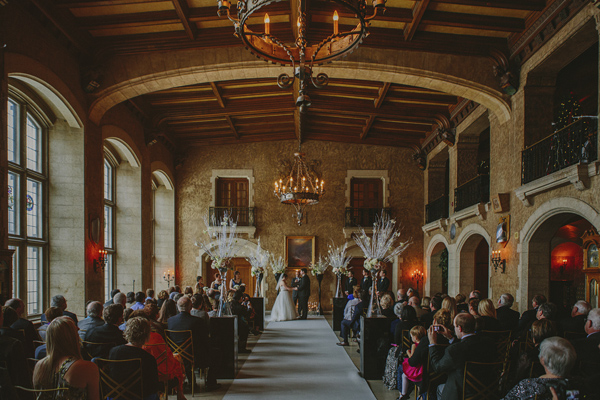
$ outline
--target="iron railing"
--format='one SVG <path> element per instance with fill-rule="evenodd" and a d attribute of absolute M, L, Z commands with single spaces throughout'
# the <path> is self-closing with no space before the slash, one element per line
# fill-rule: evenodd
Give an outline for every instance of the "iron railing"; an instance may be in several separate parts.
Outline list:
<path fill-rule="evenodd" d="M 425 214 L 426 224 L 444 218 L 448 218 L 449 214 L 449 198 L 447 195 L 443 195 L 443 196 L 433 201 L 426 205 L 425 210 Z"/>
<path fill-rule="evenodd" d="M 470 206 L 480 203 L 487 203 L 489 200 L 490 189 L 489 188 L 489 175 L 479 175 L 454 190 L 454 211 L 456 212 L 464 209 Z"/>
<path fill-rule="evenodd" d="M 209 207 L 209 219 L 211 226 L 219 225 L 223 218 L 225 213 L 232 217 L 233 221 L 237 223 L 238 226 L 255 226 L 254 208 L 242 207 Z"/>
<path fill-rule="evenodd" d="M 382 212 L 386 214 L 389 217 L 391 217 L 391 208 L 355 208 L 347 207 L 345 210 L 345 227 L 370 227 L 375 223 L 377 216 L 381 215 Z"/>
<path fill-rule="evenodd" d="M 556 132 L 522 151 L 522 184 L 528 183 L 575 164 L 582 163 L 588 163 L 597 160 L 597 118 L 583 117 L 573 123 Z"/>

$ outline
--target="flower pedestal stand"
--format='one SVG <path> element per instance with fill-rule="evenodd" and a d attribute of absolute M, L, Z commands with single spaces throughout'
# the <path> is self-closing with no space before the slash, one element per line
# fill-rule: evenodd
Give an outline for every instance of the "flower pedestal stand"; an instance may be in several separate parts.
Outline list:
<path fill-rule="evenodd" d="M 324 275 L 322 274 L 317 274 L 316 276 L 318 283 L 318 302 L 317 315 L 324 315 L 323 312 L 321 304 L 321 286 Z"/>
<path fill-rule="evenodd" d="M 378 269 L 371 269 L 372 279 L 372 283 L 371 296 L 369 306 L 367 313 L 367 318 L 375 317 L 381 314 L 379 306 L 379 302 L 376 294 L 377 288 L 377 275 Z"/>
<path fill-rule="evenodd" d="M 337 278 L 337 280 L 335 298 L 343 297 L 342 286 L 342 274 L 338 274 L 340 273 L 336 274 Z"/>

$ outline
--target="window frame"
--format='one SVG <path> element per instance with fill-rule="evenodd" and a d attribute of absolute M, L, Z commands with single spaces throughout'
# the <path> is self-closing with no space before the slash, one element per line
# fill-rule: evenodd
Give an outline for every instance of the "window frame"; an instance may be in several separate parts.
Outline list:
<path fill-rule="evenodd" d="M 44 311 L 47 305 L 49 258 L 49 231 L 48 222 L 49 176 L 48 144 L 49 128 L 48 120 L 37 104 L 33 103 L 9 88 L 9 92 L 6 111 L 8 121 L 8 106 L 10 101 L 18 105 L 17 115 L 18 143 L 16 150 L 19 156 L 17 162 L 8 161 L 7 178 L 9 173 L 19 176 L 18 189 L 18 210 L 15 221 L 19 227 L 17 233 L 8 233 L 8 246 L 15 249 L 16 258 L 13 262 L 11 289 L 14 287 L 13 297 L 21 298 L 27 306 L 27 313 L 29 317 L 37 317 Z M 27 224 L 28 215 L 27 210 L 27 183 L 31 180 L 40 183 L 41 193 L 41 205 L 38 205 L 40 214 L 39 221 L 41 225 L 39 237 L 29 236 Z M 40 263 L 37 282 L 37 313 L 29 303 L 27 254 L 29 248 L 39 248 L 41 252 Z M 38 148 L 40 153 L 40 171 L 36 171 L 27 167 L 27 128 L 28 118 L 32 119 L 39 128 L 39 133 L 41 142 Z M 7 122 L 7 141 L 9 131 Z"/>
<path fill-rule="evenodd" d="M 103 234 L 103 247 L 107 254 L 107 263 L 104 272 L 105 276 L 104 279 L 105 299 L 109 300 L 111 291 L 115 288 L 116 282 L 116 262 L 115 264 L 117 250 L 116 225 L 116 213 L 117 203 L 116 180 L 117 177 L 116 170 L 118 163 L 115 157 L 105 148 L 103 168 L 103 221 L 104 233 L 106 233 L 106 224 L 105 211 L 107 206 L 111 209 L 110 222 L 111 229 L 109 231 L 112 246 L 107 246 L 107 237 Z M 105 175 L 104 171 L 107 163 L 110 167 L 111 181 L 111 199 L 107 199 L 104 193 L 105 183 Z"/>

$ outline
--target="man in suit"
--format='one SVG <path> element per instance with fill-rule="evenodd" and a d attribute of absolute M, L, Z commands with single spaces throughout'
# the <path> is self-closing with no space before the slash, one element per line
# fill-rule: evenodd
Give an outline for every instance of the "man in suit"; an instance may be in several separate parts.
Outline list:
<path fill-rule="evenodd" d="M 93 301 L 88 304 L 86 309 L 87 317 L 83 320 L 78 323 L 79 330 L 79 334 L 82 340 L 85 340 L 85 335 L 87 331 L 92 329 L 98 326 L 104 325 L 104 322 L 101 316 L 103 312 L 103 304 L 97 301 Z"/>
<path fill-rule="evenodd" d="M 346 296 L 352 294 L 354 290 L 354 286 L 358 285 L 357 284 L 357 281 L 354 275 L 352 270 L 348 270 L 348 273 L 347 278 L 345 284 L 345 290 L 344 292 Z"/>
<path fill-rule="evenodd" d="M 16 330 L 23 330 L 25 335 L 24 348 L 27 357 L 33 357 L 35 349 L 33 342 L 35 340 L 41 340 L 39 335 L 32 322 L 27 319 L 22 317 L 25 310 L 24 304 L 22 300 L 17 298 L 7 300 L 5 305 L 15 310 L 16 314 L 20 318 L 9 327 Z"/>
<path fill-rule="evenodd" d="M 600 308 L 596 308 L 589 311 L 584 327 L 587 337 L 585 338 L 574 340 L 572 343 L 577 355 L 577 362 L 591 362 L 597 364 L 600 359 L 600 351 L 598 346 L 600 345 Z"/>
<path fill-rule="evenodd" d="M 492 362 L 496 360 L 496 345 L 487 337 L 475 334 L 476 322 L 472 315 L 465 313 L 459 313 L 454 320 L 454 328 L 456 339 L 452 337 L 450 330 L 440 324 L 430 327 L 428 331 L 430 362 L 435 372 L 448 374 L 445 384 L 438 385 L 437 392 L 437 398 L 447 400 L 457 400 L 462 398 L 464 368 L 467 361 L 484 362 Z M 451 341 L 451 345 L 445 349 L 437 346 L 438 334 L 434 328 L 439 326 L 439 333 Z"/>
<path fill-rule="evenodd" d="M 510 293 L 505 293 L 500 296 L 498 303 L 498 307 L 496 311 L 498 320 L 500 324 L 502 330 L 509 330 L 513 331 L 518 328 L 519 318 L 520 317 L 519 313 L 511 308 L 514 302 L 514 298 Z"/>
<path fill-rule="evenodd" d="M 294 290 L 298 292 L 298 309 L 299 317 L 296 318 L 305 320 L 307 319 L 308 305 L 308 300 L 310 296 L 310 280 L 307 274 L 307 268 L 302 268 L 300 273 L 301 277 L 300 283 Z"/>
<path fill-rule="evenodd" d="M 295 276 L 296 277 L 292 278 L 291 285 L 292 288 L 295 288 L 299 286 L 301 278 L 300 276 L 300 272 L 301 271 L 297 270 L 295 272 Z M 298 299 L 298 294 L 297 290 L 293 290 L 292 293 L 292 297 L 294 305 L 295 306 L 297 305 Z"/>
<path fill-rule="evenodd" d="M 192 340 L 194 352 L 194 358 L 195 366 L 202 368 L 209 367 L 206 390 L 210 391 L 218 388 L 222 385 L 217 384 L 215 372 L 211 361 L 215 359 L 209 340 L 209 329 L 205 321 L 201 318 L 194 317 L 190 313 L 192 307 L 192 303 L 188 296 L 183 296 L 178 300 L 177 305 L 179 312 L 177 315 L 173 316 L 168 319 L 168 329 L 176 331 L 184 331 L 188 330 L 192 332 Z M 171 333 L 170 338 L 179 345 L 183 344 L 188 336 L 182 333 Z M 184 358 L 186 373 L 189 382 L 193 382 L 192 377 L 193 372 L 189 363 Z"/>
<path fill-rule="evenodd" d="M 0 360 L 4 365 L 7 376 L 3 374 L 3 378 L 11 379 L 9 383 L 0 387 L 0 398 L 14 398 L 14 392 L 9 391 L 13 384 L 26 387 L 31 387 L 31 375 L 28 371 L 25 355 L 22 344 L 19 340 L 5 335 L 0 335 Z M 3 310 L 0 306 L 0 326 L 3 326 Z"/>
<path fill-rule="evenodd" d="M 377 295 L 379 299 L 384 293 L 385 293 L 389 290 L 390 284 L 390 282 L 386 275 L 387 275 L 386 271 L 385 269 L 381 269 L 379 273 L 379 279 L 377 283 Z"/>
<path fill-rule="evenodd" d="M 432 325 L 434 316 L 436 312 L 440 309 L 442 304 L 442 300 L 441 297 L 436 296 L 431 299 L 430 304 L 430 308 L 431 312 L 422 314 L 421 319 L 420 319 L 422 324 L 425 328 L 429 328 Z"/>
<path fill-rule="evenodd" d="M 114 304 L 114 298 L 117 293 L 120 293 L 120 289 L 113 289 L 111 292 L 111 296 L 109 300 L 108 301 L 104 303 L 104 308 L 108 307 L 109 305 Z"/>
<path fill-rule="evenodd" d="M 103 309 L 103 314 L 104 320 L 104 324 L 93 328 L 87 331 L 84 340 L 88 342 L 101 343 L 92 345 L 85 343 L 85 348 L 92 358 L 97 357 L 108 358 L 110 351 L 113 347 L 127 343 L 123 336 L 123 332 L 119 329 L 119 325 L 123 322 L 123 306 L 120 304 L 113 304 Z"/>
<path fill-rule="evenodd" d="M 538 294 L 533 297 L 532 301 L 532 305 L 533 309 L 528 310 L 524 311 L 519 321 L 518 330 L 522 332 L 526 332 L 530 327 L 533 322 L 537 319 L 536 314 L 537 316 L 538 307 L 543 304 L 547 301 L 545 296 L 541 294 Z"/>
<path fill-rule="evenodd" d="M 366 299 L 366 295 L 368 295 L 370 290 L 372 286 L 372 278 L 369 271 L 363 269 L 363 277 L 360 285 L 361 295 L 363 299 Z"/>
<path fill-rule="evenodd" d="M 64 296 L 60 295 L 54 295 L 51 300 L 51 307 L 57 307 L 63 309 L 63 316 L 68 316 L 74 321 L 77 326 L 78 320 L 76 314 L 73 313 L 66 310 L 67 306 L 67 301 Z M 47 322 L 46 318 L 44 314 L 41 314 L 41 320 L 42 324 Z"/>
<path fill-rule="evenodd" d="M 585 334 L 585 327 L 587 316 L 591 308 L 590 304 L 585 301 L 581 300 L 576 302 L 572 309 L 570 318 L 566 318 L 560 321 L 560 325 L 561 329 L 565 332 L 569 332 Z"/>

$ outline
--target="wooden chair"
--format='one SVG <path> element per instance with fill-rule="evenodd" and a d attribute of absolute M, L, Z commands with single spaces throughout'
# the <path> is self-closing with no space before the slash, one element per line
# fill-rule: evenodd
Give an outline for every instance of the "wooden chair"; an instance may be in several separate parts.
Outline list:
<path fill-rule="evenodd" d="M 506 363 L 508 360 L 512 342 L 511 343 L 512 331 L 509 330 L 505 331 L 487 331 L 483 330 L 485 331 L 481 331 L 481 334 L 490 338 L 493 340 L 497 347 L 497 353 L 498 357 L 497 361 L 502 361 Z"/>
<path fill-rule="evenodd" d="M 501 397 L 501 388 L 502 372 L 505 363 L 501 361 L 500 362 L 486 363 L 467 361 L 465 365 L 463 380 L 463 400 L 499 400 Z"/>
<path fill-rule="evenodd" d="M 438 385 L 445 382 L 447 377 L 445 373 L 434 372 L 431 363 L 431 358 L 428 354 L 427 368 L 424 372 L 423 379 L 420 384 L 415 384 L 415 399 L 425 394 L 427 399 L 434 397 L 435 399 L 435 395 L 432 396 L 434 390 L 436 390 Z M 450 346 L 447 344 L 438 344 L 437 346 L 445 347 Z"/>
<path fill-rule="evenodd" d="M 190 383 L 192 390 L 192 397 L 194 396 L 195 388 L 195 358 L 194 353 L 192 331 L 188 330 L 179 331 L 166 329 L 165 331 L 166 341 L 174 354 L 179 354 L 182 358 L 186 367 L 189 365 L 191 369 L 190 374 L 185 374 L 192 379 Z M 178 344 L 171 338 L 173 334 L 183 336 L 183 340 Z M 204 379 L 206 380 L 206 375 Z"/>
<path fill-rule="evenodd" d="M 94 358 L 93 362 L 97 364 L 100 376 L 100 386 L 101 398 L 105 399 L 109 398 L 123 400 L 143 400 L 143 394 L 141 388 L 143 388 L 142 363 L 141 359 L 119 360 L 111 360 L 99 358 Z M 130 367 L 127 368 L 131 373 L 116 380 L 111 375 L 111 367 L 120 364 L 125 364 L 129 363 Z"/>
<path fill-rule="evenodd" d="M 22 391 L 24 396 L 27 392 L 30 396 L 34 396 L 35 399 L 45 398 L 46 399 L 48 398 L 48 394 L 51 394 L 51 398 L 54 399 L 59 393 L 63 391 L 68 390 L 68 388 L 62 388 L 40 389 L 32 389 L 19 386 L 14 386 L 17 392 Z"/>
<path fill-rule="evenodd" d="M 402 339 L 402 343 L 398 345 L 402 346 L 401 347 L 401 352 L 406 355 L 406 351 L 411 349 L 412 344 L 412 340 L 410 336 L 410 330 L 402 330 L 401 333 Z"/>
<path fill-rule="evenodd" d="M 30 378 L 33 378 L 33 373 L 36 365 L 39 360 L 38 360 L 34 358 L 27 358 L 26 361 L 27 367 L 30 374 Z"/>
<path fill-rule="evenodd" d="M 92 355 L 89 351 L 88 346 L 101 346 L 111 348 L 116 346 L 116 344 L 114 343 L 105 343 L 93 342 L 82 340 L 81 339 L 81 343 L 82 357 L 87 360 L 92 360 L 93 356 Z"/>
<path fill-rule="evenodd" d="M 521 354 L 533 348 L 534 346 L 531 329 L 530 331 L 529 329 L 526 334 L 525 339 L 520 341 L 519 347 L 520 349 L 520 354 Z"/>
<path fill-rule="evenodd" d="M 160 352 L 156 358 L 157 364 L 158 375 L 159 381 L 165 385 L 165 394 L 169 395 L 169 377 L 168 373 L 169 369 L 168 348 L 166 343 L 156 343 L 152 344 L 147 344 L 142 347 L 153 354 L 156 354 L 151 351 L 154 347 Z M 164 371 L 168 371 L 164 374 L 161 370 L 161 365 L 164 365 Z"/>
<path fill-rule="evenodd" d="M 531 378 L 537 378 L 542 375 L 546 373 L 543 367 L 539 361 L 533 361 L 530 366 L 529 370 L 529 374 L 528 377 Z"/>

